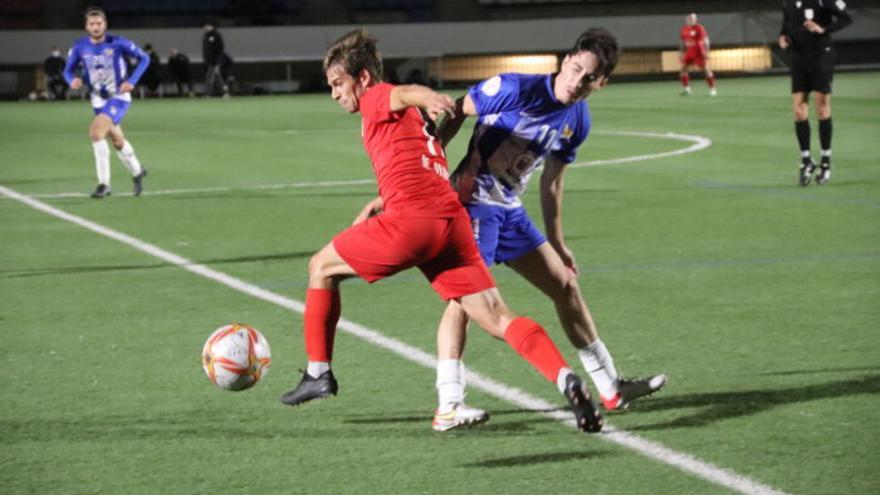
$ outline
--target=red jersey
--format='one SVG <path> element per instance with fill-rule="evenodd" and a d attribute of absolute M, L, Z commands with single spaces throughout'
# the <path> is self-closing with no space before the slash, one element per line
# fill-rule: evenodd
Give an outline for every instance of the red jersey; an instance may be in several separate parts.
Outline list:
<path fill-rule="evenodd" d="M 410 107 L 396 112 L 390 110 L 390 92 L 394 86 L 388 83 L 380 83 L 368 89 L 360 98 L 359 108 L 362 118 L 362 135 L 364 146 L 372 162 L 372 166 L 377 179 L 379 193 L 383 200 L 383 211 L 414 217 L 447 218 L 460 214 L 463 208 L 450 184 L 446 158 L 441 145 L 429 131 L 428 123 L 418 109 Z"/>
<path fill-rule="evenodd" d="M 704 27 L 698 23 L 692 26 L 688 25 L 683 26 L 680 33 L 680 37 L 684 45 L 686 52 L 691 52 L 704 53 L 706 48 L 706 43 L 708 38 L 708 34 Z"/>

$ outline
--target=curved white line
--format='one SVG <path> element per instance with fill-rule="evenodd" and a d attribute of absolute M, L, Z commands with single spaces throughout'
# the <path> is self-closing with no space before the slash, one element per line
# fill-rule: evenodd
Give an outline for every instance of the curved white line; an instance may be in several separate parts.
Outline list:
<path fill-rule="evenodd" d="M 712 140 L 703 136 L 680 134 L 669 132 L 664 133 L 632 131 L 594 131 L 599 134 L 627 136 L 678 140 L 692 143 L 690 146 L 683 148 L 666 152 L 640 155 L 614 159 L 596 160 L 571 164 L 567 168 L 580 168 L 594 166 L 599 166 L 648 160 L 680 155 L 695 152 L 708 148 L 712 144 Z"/>
<path fill-rule="evenodd" d="M 640 155 L 613 159 L 602 159 L 570 164 L 567 168 L 579 168 L 626 163 L 662 158 L 690 153 L 702 150 L 712 145 L 711 139 L 695 135 L 680 134 L 669 132 L 664 133 L 641 131 L 594 131 L 595 134 L 626 136 L 676 140 L 690 142 L 690 146 L 666 152 Z M 143 196 L 181 194 L 189 194 L 212 193 L 249 190 L 268 190 L 294 188 L 329 187 L 344 185 L 358 185 L 375 184 L 375 179 L 358 179 L 342 181 L 324 181 L 270 184 L 238 187 L 234 186 L 202 188 L 192 188 L 145 191 Z M 32 198 L 79 198 L 88 197 L 88 193 L 76 192 L 31 194 Z M 119 196 L 131 196 L 130 191 L 117 194 Z"/>

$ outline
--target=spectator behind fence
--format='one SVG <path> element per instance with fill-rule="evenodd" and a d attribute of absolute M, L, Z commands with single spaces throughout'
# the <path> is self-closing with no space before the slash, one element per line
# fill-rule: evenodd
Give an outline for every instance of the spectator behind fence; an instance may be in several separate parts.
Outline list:
<path fill-rule="evenodd" d="M 160 65 L 160 61 L 157 53 L 151 44 L 144 44 L 144 51 L 149 57 L 150 63 L 141 80 L 143 87 L 146 88 L 148 96 L 157 96 L 159 93 L 159 87 L 161 83 Z"/>
<path fill-rule="evenodd" d="M 215 85 L 219 85 L 224 97 L 229 97 L 229 89 L 223 74 L 224 50 L 224 45 L 223 38 L 210 20 L 204 24 L 203 47 L 203 57 L 206 73 L 205 96 L 211 96 L 214 92 Z"/>
<path fill-rule="evenodd" d="M 230 55 L 227 52 L 223 52 L 220 64 L 220 73 L 223 79 L 225 91 L 224 92 L 224 96 L 228 96 L 230 92 L 234 92 L 236 83 L 233 71 L 234 61 Z"/>
<path fill-rule="evenodd" d="M 187 94 L 191 98 L 194 94 L 191 71 L 190 70 L 190 59 L 184 54 L 179 52 L 176 48 L 172 48 L 169 52 L 168 65 L 169 72 L 176 86 L 178 95 L 183 97 L 184 93 L 184 84 L 188 87 Z"/>
<path fill-rule="evenodd" d="M 61 52 L 57 47 L 53 47 L 49 55 L 44 62 L 44 69 L 46 80 L 47 90 L 49 90 L 49 97 L 53 99 L 65 99 L 68 86 L 63 76 L 63 72 L 66 64 L 65 58 L 61 56 Z"/>

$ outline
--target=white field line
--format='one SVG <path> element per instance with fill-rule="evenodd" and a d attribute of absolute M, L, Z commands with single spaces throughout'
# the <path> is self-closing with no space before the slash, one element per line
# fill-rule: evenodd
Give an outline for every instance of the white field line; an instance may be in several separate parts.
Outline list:
<path fill-rule="evenodd" d="M 705 137 L 693 135 L 678 134 L 669 132 L 665 133 L 634 131 L 593 131 L 597 134 L 613 135 L 675 140 L 693 143 L 689 146 L 666 152 L 631 156 L 613 159 L 601 159 L 571 164 L 567 168 L 579 168 L 636 162 L 681 155 L 702 150 L 710 146 L 713 142 Z M 375 179 L 360 179 L 357 180 L 304 182 L 257 185 L 251 186 L 169 189 L 152 191 L 148 190 L 141 194 L 145 196 L 183 194 L 220 193 L 233 191 L 254 190 L 272 190 L 294 188 L 331 187 L 338 186 L 375 184 Z M 81 192 L 67 192 L 61 193 L 33 194 L 29 197 L 40 198 L 71 198 L 88 197 L 89 193 Z M 123 192 L 113 195 L 126 196 L 131 196 L 132 192 Z"/>
<path fill-rule="evenodd" d="M 142 193 L 143 196 L 210 193 L 249 190 L 266 190 L 329 187 L 353 185 L 358 185 L 375 184 L 375 179 L 359 179 L 355 180 L 327 181 L 287 183 L 232 187 L 228 186 L 204 188 L 187 188 L 146 191 Z M 76 192 L 64 192 L 66 193 L 42 194 L 34 194 L 29 196 L 36 198 L 67 198 L 88 197 L 90 193 Z M 132 192 L 125 192 L 121 193 L 113 193 L 113 195 L 125 196 L 132 196 Z"/>
<path fill-rule="evenodd" d="M 690 146 L 666 152 L 648 154 L 612 159 L 596 160 L 571 164 L 566 168 L 578 168 L 626 163 L 655 159 L 681 155 L 698 151 L 709 147 L 712 143 L 711 139 L 702 136 L 681 134 L 669 132 L 662 133 L 638 131 L 594 131 L 599 134 L 639 137 L 678 140 L 692 143 Z"/>
<path fill-rule="evenodd" d="M 305 309 L 304 303 L 275 293 L 165 250 L 141 240 L 56 208 L 45 203 L 0 185 L 0 194 L 30 207 L 112 239 L 198 275 L 259 299 L 302 314 Z M 713 483 L 744 494 L 785 495 L 780 491 L 727 469 L 721 468 L 685 453 L 676 451 L 661 444 L 615 428 L 606 422 L 604 431 L 594 437 L 609 441 Z M 561 411 L 545 412 L 558 406 L 518 389 L 496 381 L 473 371 L 468 371 L 467 378 L 471 386 L 497 398 L 523 408 L 535 411 L 574 427 L 571 414 Z M 367 342 L 390 351 L 401 357 L 432 370 L 436 367 L 436 359 L 432 354 L 349 320 L 340 318 L 338 328 Z"/>

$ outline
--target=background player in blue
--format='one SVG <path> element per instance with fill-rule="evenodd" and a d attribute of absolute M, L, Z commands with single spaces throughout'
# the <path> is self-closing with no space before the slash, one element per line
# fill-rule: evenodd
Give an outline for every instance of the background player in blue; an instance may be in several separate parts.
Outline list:
<path fill-rule="evenodd" d="M 110 194 L 110 152 L 106 139 L 109 135 L 120 159 L 133 176 L 135 197 L 141 193 L 143 179 L 148 172 L 140 164 L 130 143 L 125 139 L 120 123 L 131 102 L 131 91 L 149 64 L 149 57 L 131 41 L 119 36 L 108 34 L 106 14 L 100 9 L 91 7 L 85 11 L 85 29 L 88 35 L 77 40 L 70 51 L 63 75 L 72 89 L 77 90 L 85 84 L 89 89 L 95 116 L 89 131 L 94 151 L 98 184 L 91 197 L 102 198 Z M 138 60 L 138 64 L 132 73 L 128 74 L 127 62 L 129 58 Z M 74 70 L 82 64 L 82 78 L 75 75 Z"/>
<path fill-rule="evenodd" d="M 438 135 L 444 144 L 450 142 L 467 115 L 478 116 L 468 150 L 451 179 L 471 217 L 475 236 L 486 264 L 506 263 L 553 300 L 561 323 L 598 390 L 606 410 L 622 409 L 632 400 L 659 390 L 666 383 L 665 375 L 630 380 L 619 377 L 609 352 L 598 336 L 595 324 L 583 298 L 577 280 L 578 270 L 573 254 L 565 244 L 561 218 L 563 175 L 566 165 L 574 161 L 577 147 L 588 137 L 591 121 L 586 98 L 606 85 L 618 59 L 618 47 L 615 37 L 606 30 L 595 28 L 584 32 L 564 59 L 558 73 L 541 75 L 503 74 L 479 83 L 458 100 L 455 116 L 441 123 Z M 457 302 L 450 301 L 439 326 L 437 387 L 440 401 L 433 423 L 434 430 L 443 431 L 468 424 L 457 417 L 473 418 L 475 409 L 464 404 L 464 374 L 461 358 L 465 341 L 467 317 Z M 519 199 L 533 171 L 543 165 L 540 182 L 541 202 L 547 235 L 546 239 L 532 223 Z"/>

